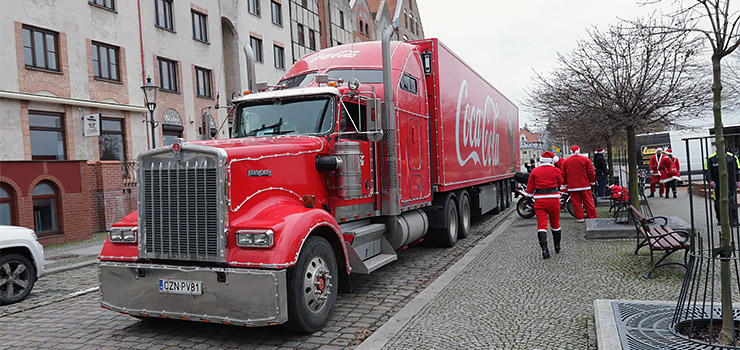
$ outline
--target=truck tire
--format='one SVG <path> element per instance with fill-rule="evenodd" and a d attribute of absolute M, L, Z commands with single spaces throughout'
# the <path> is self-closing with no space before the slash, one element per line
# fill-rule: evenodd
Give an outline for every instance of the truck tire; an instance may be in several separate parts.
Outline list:
<path fill-rule="evenodd" d="M 35 267 L 26 257 L 16 254 L 9 254 L 0 258 L 0 294 L 0 305 L 6 305 L 22 301 L 29 295 L 34 285 L 36 278 Z"/>
<path fill-rule="evenodd" d="M 301 251 L 296 265 L 288 269 L 287 277 L 288 315 L 289 319 L 285 326 L 294 331 L 308 334 L 322 329 L 328 322 L 336 301 L 338 286 L 338 274 L 336 257 L 329 243 L 326 239 L 316 236 L 309 236 Z"/>
<path fill-rule="evenodd" d="M 459 226 L 458 211 L 454 196 L 448 196 L 444 206 L 443 215 L 445 215 L 445 221 L 446 223 L 445 227 L 435 229 L 434 232 L 435 236 L 435 240 L 438 246 L 447 247 L 452 247 L 456 244 L 459 233 L 458 231 Z"/>
<path fill-rule="evenodd" d="M 504 208 L 509 208 L 512 202 L 512 197 L 511 184 L 508 180 L 504 182 L 504 192 L 503 190 L 504 198 Z"/>
<path fill-rule="evenodd" d="M 463 190 L 456 194 L 459 202 L 458 213 L 458 239 L 464 239 L 470 235 L 471 219 L 472 212 L 471 211 L 471 205 L 470 198 L 467 191 Z"/>
<path fill-rule="evenodd" d="M 496 196 L 496 204 L 495 208 L 490 211 L 494 214 L 498 214 L 502 212 L 503 211 L 503 207 L 502 202 L 503 202 L 502 189 L 501 183 L 497 183 L 495 184 L 497 193 Z"/>

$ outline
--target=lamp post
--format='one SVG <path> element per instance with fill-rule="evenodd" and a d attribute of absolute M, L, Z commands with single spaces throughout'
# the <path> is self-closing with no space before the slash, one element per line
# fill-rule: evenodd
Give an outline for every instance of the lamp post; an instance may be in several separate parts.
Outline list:
<path fill-rule="evenodd" d="M 155 130 L 156 124 L 154 114 L 156 107 L 156 98 L 159 87 L 151 82 L 151 78 L 147 77 L 146 85 L 140 86 L 144 94 L 145 103 L 147 108 L 150 112 L 150 119 L 152 139 L 152 148 L 156 148 Z"/>

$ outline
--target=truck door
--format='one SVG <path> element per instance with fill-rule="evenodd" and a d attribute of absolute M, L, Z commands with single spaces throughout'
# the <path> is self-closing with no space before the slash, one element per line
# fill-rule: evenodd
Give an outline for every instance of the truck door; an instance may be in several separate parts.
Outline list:
<path fill-rule="evenodd" d="M 426 94 L 419 78 L 421 70 L 409 69 L 401 75 L 396 95 L 397 101 L 399 132 L 399 140 L 400 152 L 403 158 L 399 171 L 408 175 L 401 177 L 401 192 L 402 208 L 430 201 L 431 188 L 429 158 L 429 119 L 426 112 L 426 105 L 425 100 Z"/>

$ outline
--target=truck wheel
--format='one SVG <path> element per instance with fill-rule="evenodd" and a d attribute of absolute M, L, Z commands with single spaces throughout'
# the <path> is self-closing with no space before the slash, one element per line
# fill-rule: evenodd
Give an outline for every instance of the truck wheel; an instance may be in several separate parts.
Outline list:
<path fill-rule="evenodd" d="M 4 305 L 19 302 L 26 298 L 32 290 L 36 278 L 34 265 L 24 256 L 16 254 L 9 254 L 0 258 L 0 305 Z"/>
<path fill-rule="evenodd" d="M 457 196 L 459 200 L 458 221 L 459 228 L 458 231 L 458 239 L 464 239 L 470 235 L 471 219 L 471 207 L 470 200 L 469 196 L 467 192 L 463 190 Z"/>
<path fill-rule="evenodd" d="M 445 207 L 444 215 L 446 215 L 446 227 L 438 229 L 435 232 L 438 245 L 444 247 L 452 247 L 456 244 L 458 236 L 458 231 L 459 223 L 457 206 L 452 195 L 447 200 Z"/>
<path fill-rule="evenodd" d="M 496 183 L 496 192 L 497 190 L 496 199 L 496 204 L 495 208 L 490 211 L 494 214 L 498 214 L 503 211 L 503 206 L 502 204 L 503 200 L 502 191 L 502 187 L 500 183 Z"/>
<path fill-rule="evenodd" d="M 289 319 L 285 326 L 295 331 L 303 333 L 312 333 L 321 329 L 327 324 L 334 307 L 337 295 L 338 285 L 338 273 L 335 255 L 330 245 L 324 238 L 316 236 L 309 236 L 301 250 L 297 264 L 289 269 L 287 275 L 288 313 Z"/>
<path fill-rule="evenodd" d="M 512 197 L 511 185 L 510 181 L 505 181 L 504 184 L 504 192 L 503 190 L 504 198 L 504 208 L 509 208 L 512 202 Z"/>

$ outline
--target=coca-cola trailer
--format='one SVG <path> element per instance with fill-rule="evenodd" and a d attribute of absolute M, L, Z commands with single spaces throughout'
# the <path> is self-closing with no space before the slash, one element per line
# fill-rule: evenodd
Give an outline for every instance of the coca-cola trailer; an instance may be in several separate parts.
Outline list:
<path fill-rule="evenodd" d="M 399 251 L 424 240 L 449 247 L 470 234 L 471 216 L 501 210 L 510 205 L 513 173 L 519 168 L 518 111 L 516 106 L 436 39 L 391 43 L 388 29 L 382 41 L 332 47 L 309 55 L 296 62 L 277 87 L 260 87 L 236 99 L 232 139 L 184 142 L 178 138 L 173 145 L 144 152 L 137 158 L 139 186 L 138 210 L 113 226 L 101 253 L 99 268 L 103 307 L 137 317 L 158 317 L 249 326 L 286 324 L 301 332 L 313 332 L 326 325 L 339 291 L 349 291 L 351 274 L 368 274 L 395 260 Z"/>

